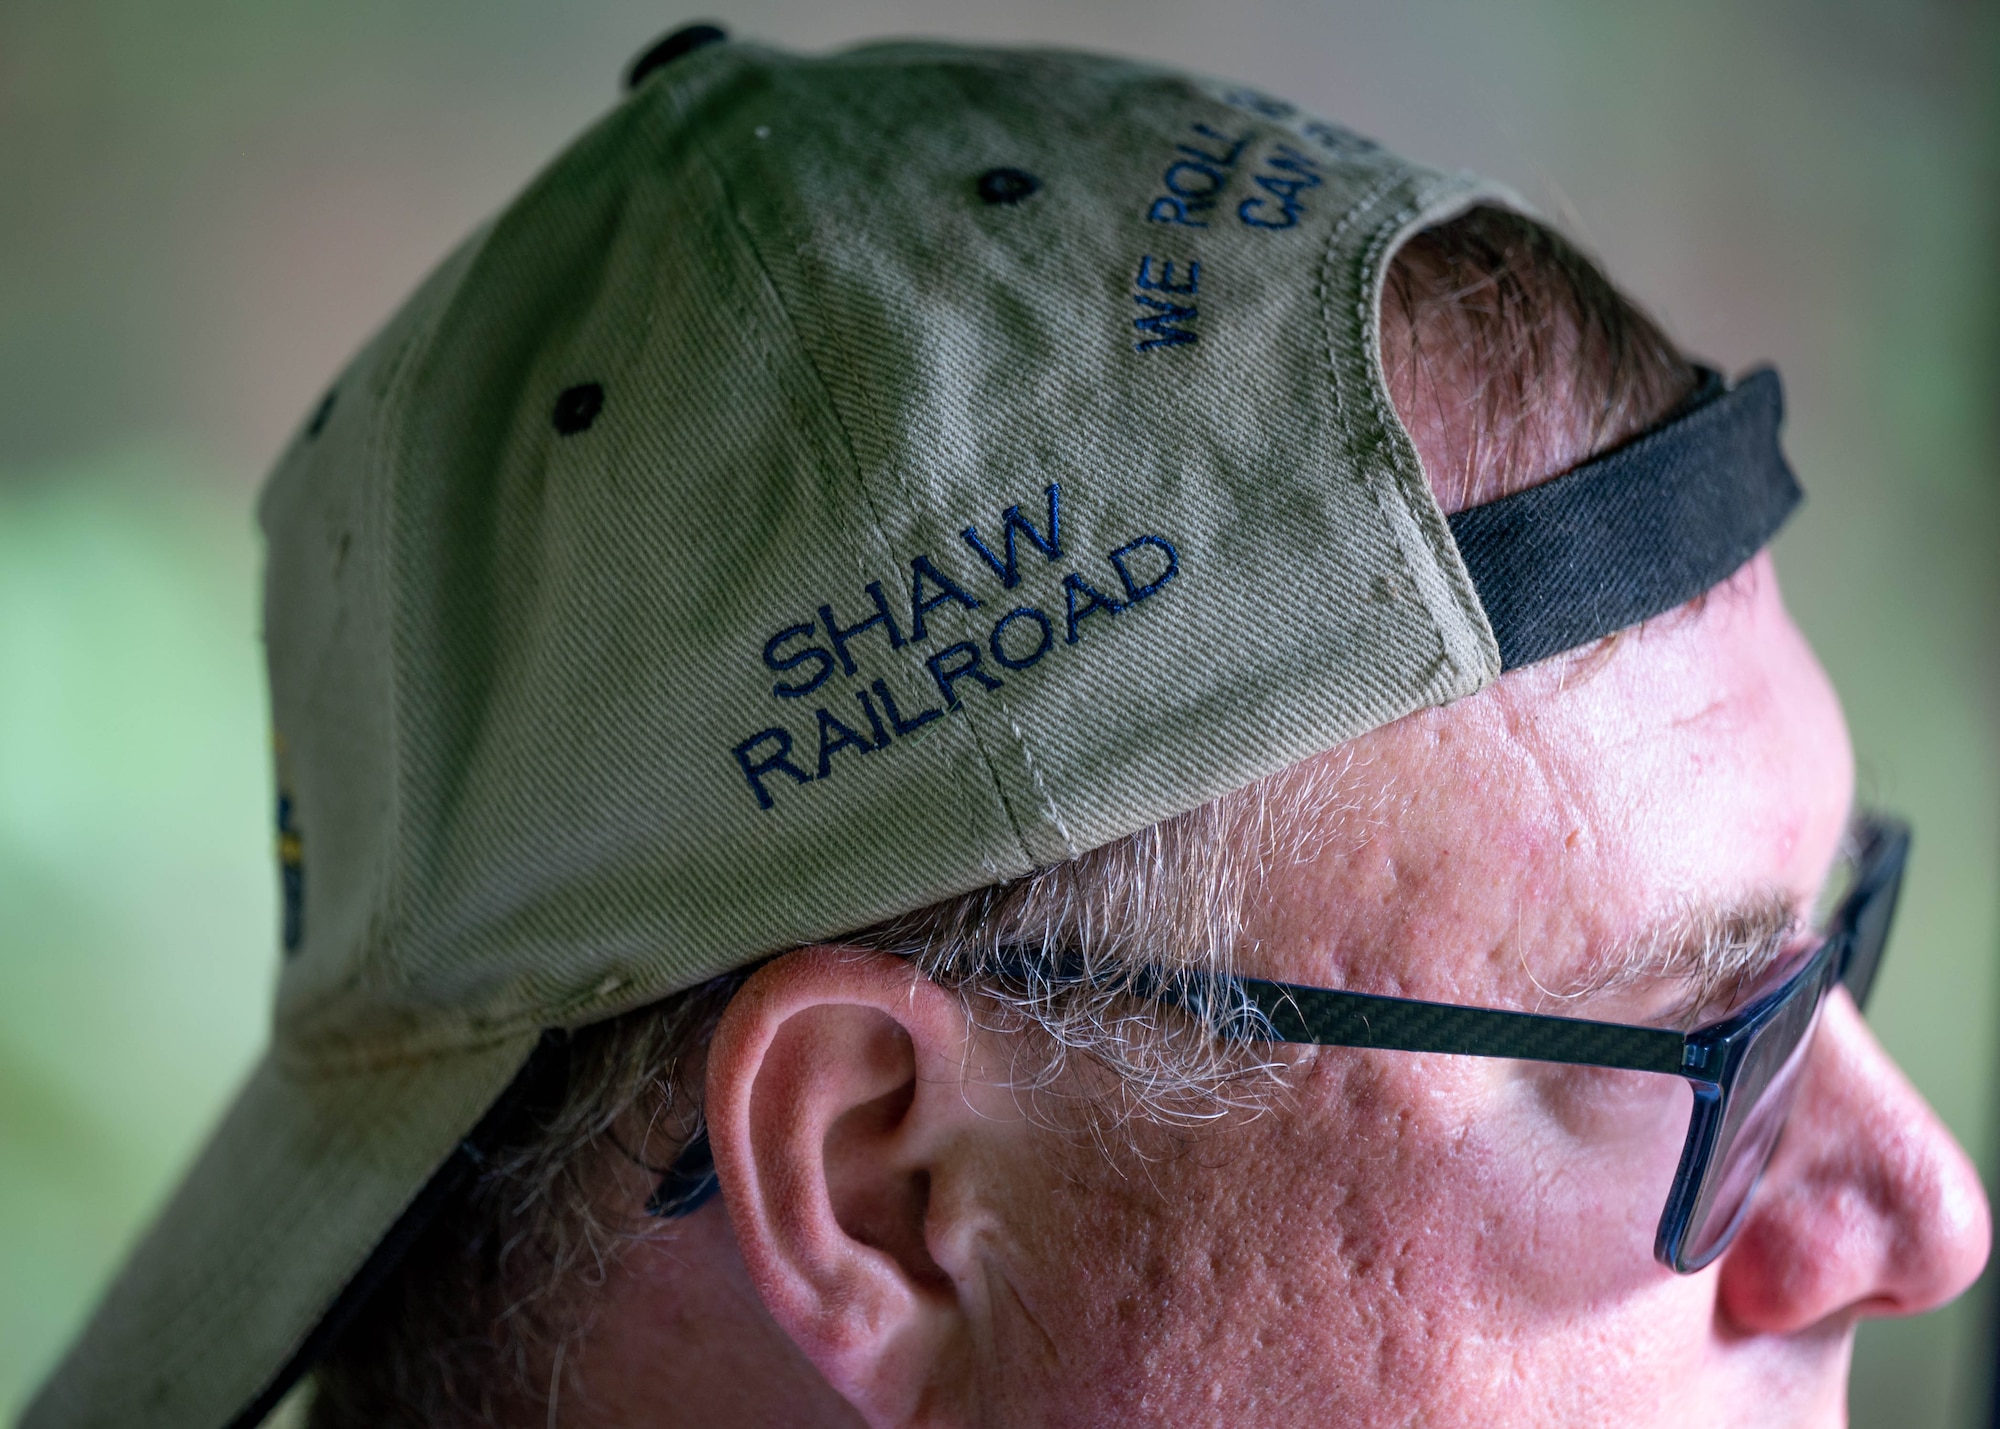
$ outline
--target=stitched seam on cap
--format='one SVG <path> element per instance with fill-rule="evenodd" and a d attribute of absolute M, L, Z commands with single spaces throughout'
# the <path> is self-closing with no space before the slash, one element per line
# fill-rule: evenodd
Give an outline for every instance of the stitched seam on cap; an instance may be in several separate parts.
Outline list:
<path fill-rule="evenodd" d="M 1377 479 L 1378 501 L 1394 495 L 1398 517 L 1395 528 L 1409 565 L 1437 625 L 1446 660 L 1466 677 L 1482 683 L 1477 653 L 1479 631 L 1488 625 L 1468 580 L 1454 580 L 1450 559 L 1424 539 L 1407 494 Z M 1380 349 L 1380 316 L 1376 295 L 1382 283 L 1382 270 L 1391 240 L 1422 213 L 1437 207 L 1444 196 L 1476 197 L 1478 185 L 1463 176 L 1451 176 L 1424 185 L 1375 235 L 1363 257 L 1361 289 L 1355 306 L 1370 370 L 1368 392 L 1377 425 L 1385 441 L 1394 449 L 1394 433 L 1405 431 L 1389 400 Z M 1430 576 L 1417 575 L 1405 538 L 1412 525 L 1427 561 Z M 1456 621 L 1440 620 L 1430 598 L 1438 585 L 1449 596 Z M 1434 504 L 1418 458 L 1414 477 Z"/>
<path fill-rule="evenodd" d="M 1006 703 L 1001 693 L 995 690 L 994 695 L 1016 740 L 1017 746 L 1035 789 L 1040 796 L 1069 858 L 1075 859 L 1081 851 L 1046 786 L 1039 768 L 1030 751 L 1026 736 L 1013 711 Z"/>
<path fill-rule="evenodd" d="M 393 599 L 399 553 L 394 544 L 398 496 L 402 487 L 402 464 L 406 454 L 391 438 L 406 429 L 401 416 L 413 397 L 407 380 L 431 355 L 443 327 L 456 308 L 468 278 L 480 264 L 497 224 L 488 222 L 463 249 L 449 291 L 440 294 L 421 324 L 417 324 L 384 368 L 382 411 L 373 436 L 387 458 L 377 463 L 383 474 L 374 515 L 384 536 L 379 577 L 390 657 L 386 683 L 388 706 L 386 727 L 392 746 L 386 795 L 390 804 L 387 826 L 395 846 L 384 854 L 390 866 L 374 916 L 383 925 L 382 947 L 389 947 L 395 929 L 409 930 L 407 864 L 399 855 L 405 846 L 404 783 L 405 755 L 397 626 Z M 478 1036 L 479 1021 L 459 1009 L 446 1025 Z"/>
<path fill-rule="evenodd" d="M 1337 344 L 1339 325 L 1334 267 L 1342 234 L 1417 172 L 1402 164 L 1350 207 L 1331 232 L 1322 262 L 1320 292 L 1329 361 L 1333 370 L 1336 417 L 1372 494 L 1413 591 L 1423 603 L 1437 647 L 1437 661 L 1477 681 L 1480 672 L 1468 663 L 1448 629 L 1469 614 L 1461 608 L 1439 609 L 1438 598 L 1451 585 L 1437 569 L 1437 556 L 1413 529 L 1414 519 L 1378 457 L 1380 447 L 1392 443 L 1401 423 L 1386 406 L 1386 388 L 1381 378 L 1379 318 L 1374 299 L 1386 245 L 1420 212 L 1434 201 L 1439 189 L 1464 184 L 1459 178 L 1428 187 L 1419 197 L 1378 224 L 1360 258 L 1353 319 L 1361 340 L 1362 383 L 1376 431 L 1363 435 L 1345 389 L 1348 374 Z M 1432 570 L 1427 574 L 1418 568 L 1419 553 Z"/>
<path fill-rule="evenodd" d="M 1073 859 L 1081 852 L 1044 779 L 1004 683 L 988 692 L 1015 740 L 1015 749 L 1041 803 L 1068 856 Z M 1029 848 L 1007 789 L 1002 785 L 992 755 L 987 751 L 984 733 L 967 708 L 966 721 L 972 731 L 1024 856 L 1033 865 L 1041 862 Z M 907 510 L 921 509 L 900 467 L 891 465 L 889 475 L 902 491 Z M 978 632 L 969 613 L 955 610 L 949 614 L 956 621 L 961 634 L 976 640 Z M 1019 74 L 1025 72 L 1023 65 L 1012 63 L 985 66 L 989 71 Z M 868 401 L 879 426 L 882 417 L 871 390 L 864 389 L 864 400 Z M 827 330 L 845 343 L 837 324 L 826 324 Z"/>
<path fill-rule="evenodd" d="M 448 292 L 439 296 L 430 309 L 367 374 L 382 396 L 369 404 L 372 422 L 360 446 L 363 462 L 382 474 L 357 507 L 380 537 L 371 593 L 382 615 L 387 659 L 384 681 L 387 705 L 384 726 L 391 747 L 386 761 L 387 842 L 375 855 L 376 897 L 358 934 L 371 953 L 350 965 L 336 986 L 345 994 L 364 993 L 372 975 L 388 971 L 406 980 L 408 971 L 400 963 L 384 966 L 407 900 L 406 869 L 394 853 L 402 847 L 404 791 L 399 666 L 393 597 L 395 508 L 400 472 L 392 438 L 408 401 L 407 373 L 429 350 L 493 227 L 488 223 L 448 261 L 461 264 Z M 457 1051 L 482 1049 L 542 1024 L 530 1016 L 504 1026 L 482 1022 L 461 1010 L 427 1021 L 427 1032 L 414 1038 L 402 1029 L 380 1037 L 342 1038 L 341 1050 L 330 1054 L 323 1032 L 301 1039 L 285 1036 L 283 1023 L 275 1025 L 270 1050 L 274 1063 L 305 1075 L 369 1069 L 424 1060 Z M 330 987 L 314 998 L 315 1005 L 327 1002 Z"/>
<path fill-rule="evenodd" d="M 1399 165 L 1349 207 L 1330 232 L 1321 263 L 1320 294 L 1336 419 L 1381 514 L 1413 590 L 1422 590 L 1381 484 L 1372 452 L 1364 450 L 1362 437 L 1350 412 L 1346 391 L 1346 374 L 1343 357 L 1338 347 L 1334 265 L 1341 252 L 1340 241 L 1344 233 L 1396 187 L 1410 179 L 1413 170 Z M 1427 603 L 1440 660 L 1450 660 L 1444 635 Z M 1367 331 L 1366 318 L 1360 323 L 1364 366 L 1375 343 Z M 1365 257 L 1361 266 L 1364 279 L 1372 272 L 1372 262 Z M 1386 231 L 1394 231 L 1399 225 L 1391 223 Z"/>
<path fill-rule="evenodd" d="M 857 489 L 883 549 L 893 550 L 863 471 L 852 436 L 828 385 L 809 349 L 799 337 L 797 325 L 756 239 L 737 213 L 726 176 L 698 135 L 690 131 L 687 136 L 691 152 L 708 170 L 725 199 L 723 207 L 726 219 L 741 237 L 778 311 L 784 315 L 796 353 L 818 386 L 828 415 L 843 441 L 850 477 Z M 959 712 L 1025 863 L 1033 866 L 1036 862 L 977 722 L 963 711 Z M 939 757 L 956 783 L 965 776 L 955 762 L 940 750 Z M 977 823 L 976 812 L 969 803 L 961 803 L 971 822 Z M 981 864 L 997 877 L 1000 872 L 982 857 Z M 856 552 L 857 572 L 867 578 Z"/>
<path fill-rule="evenodd" d="M 1406 204 L 1378 226 L 1360 260 L 1360 279 L 1354 305 L 1357 328 L 1361 334 L 1363 358 L 1368 370 L 1366 392 L 1376 427 L 1377 449 L 1393 448 L 1382 392 L 1380 345 L 1380 317 L 1371 299 L 1389 238 L 1403 229 L 1417 211 Z M 1440 661 L 1457 668 L 1459 664 L 1432 598 L 1432 584 L 1419 570 L 1409 540 L 1407 511 L 1402 509 L 1401 495 L 1382 468 L 1383 463 L 1371 460 L 1366 470 L 1370 489 L 1388 524 L 1413 590 L 1423 599 L 1438 643 Z"/>
<path fill-rule="evenodd" d="M 354 371 L 349 378 L 361 389 L 352 394 L 368 413 L 368 427 L 357 449 L 364 472 L 376 473 L 377 480 L 364 480 L 356 508 L 364 528 L 356 534 L 377 552 L 374 563 L 360 562 L 367 581 L 366 595 L 381 623 L 384 696 L 383 727 L 389 746 L 384 759 L 385 841 L 373 851 L 369 880 L 377 892 L 357 933 L 365 954 L 350 961 L 337 985 L 345 994 L 360 991 L 387 972 L 404 979 L 408 972 L 388 955 L 406 898 L 405 871 L 397 854 L 403 846 L 403 762 L 406 751 L 402 735 L 394 585 L 394 513 L 400 473 L 392 438 L 408 400 L 405 377 L 421 351 L 434 339 L 453 298 L 492 229 L 489 224 L 451 259 L 460 266 L 451 283 L 451 292 L 438 297 L 421 323 L 416 323 L 365 372 Z M 350 609 L 342 604 L 334 633 L 348 629 Z M 329 988 L 313 1000 L 323 1004 Z M 274 1037 L 274 1048 L 285 1039 Z"/>
<path fill-rule="evenodd" d="M 385 727 L 390 744 L 386 796 L 390 805 L 386 823 L 392 847 L 382 850 L 381 894 L 367 924 L 371 933 L 380 927 L 379 946 L 388 948 L 406 902 L 405 867 L 397 855 L 404 847 L 404 796 L 403 765 L 406 752 L 401 717 L 401 693 L 394 600 L 396 552 L 394 543 L 396 499 L 400 488 L 400 452 L 394 451 L 391 433 L 399 428 L 401 415 L 410 397 L 405 379 L 422 352 L 427 354 L 467 274 L 475 265 L 492 230 L 489 225 L 468 248 L 450 293 L 441 297 L 421 325 L 416 326 L 383 367 L 383 398 L 368 440 L 369 461 L 383 476 L 371 498 L 369 517 L 381 535 L 379 568 L 374 574 L 387 643 Z"/>

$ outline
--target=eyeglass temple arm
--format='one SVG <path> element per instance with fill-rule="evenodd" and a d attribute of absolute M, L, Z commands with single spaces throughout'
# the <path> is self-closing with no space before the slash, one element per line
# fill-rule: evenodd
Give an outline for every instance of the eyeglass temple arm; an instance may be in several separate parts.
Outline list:
<path fill-rule="evenodd" d="M 1498 1057 L 1700 1076 L 1712 1051 L 1705 1039 L 1667 1030 L 1436 1003 L 1243 978 L 1235 981 L 1268 1022 L 1270 1038 L 1282 1042 Z M 1884 943 L 1910 841 L 1910 828 L 1900 820 L 1877 814 L 1861 820 L 1860 883 L 1847 900 L 1841 925 L 1833 933 L 1846 941 L 1842 974 L 1858 1001 L 1865 1004 Z M 1237 1034 L 1261 1040 L 1265 1029 L 1239 1026 Z"/>
<path fill-rule="evenodd" d="M 1701 1074 L 1707 1048 L 1674 1031 L 1315 988 L 1254 979 L 1237 979 L 1238 985 L 1264 1015 L 1276 1040 L 1291 1043 L 1498 1057 L 1675 1074 Z"/>
<path fill-rule="evenodd" d="M 1309 987 L 1259 979 L 1228 978 L 1262 1014 L 1262 1022 L 1223 1014 L 1224 1034 L 1248 1040 L 1508 1058 L 1701 1077 L 1711 1050 L 1706 1042 L 1674 1031 Z M 1835 930 L 1849 941 L 1843 973 L 1859 1002 L 1866 1003 L 1910 840 L 1909 825 L 1878 814 L 1862 821 L 1862 882 L 1849 901 L 1851 925 Z M 715 1195 L 719 1185 L 705 1131 L 688 1144 L 648 1202 L 649 1214 L 671 1218 L 689 1214 Z M 1214 1019 L 1214 983 L 1152 969 L 1133 990 Z M 1058 976 L 1088 977 L 1088 970 L 1065 959 Z M 1036 960 L 1024 953 L 1019 964 L 1028 968 Z"/>

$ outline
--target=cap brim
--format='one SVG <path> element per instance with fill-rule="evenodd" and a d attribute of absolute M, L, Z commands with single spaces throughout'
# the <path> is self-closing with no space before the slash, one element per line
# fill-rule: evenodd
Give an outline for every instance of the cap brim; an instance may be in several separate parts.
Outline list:
<path fill-rule="evenodd" d="M 21 1429 L 76 1429 L 144 1424 L 162 1429 L 222 1429 L 267 1389 L 423 1187 L 525 1064 L 538 1039 L 533 1032 L 493 1046 L 373 1069 L 301 1080 L 265 1054 L 202 1153 L 98 1307 L 89 1325 L 27 1409 Z"/>

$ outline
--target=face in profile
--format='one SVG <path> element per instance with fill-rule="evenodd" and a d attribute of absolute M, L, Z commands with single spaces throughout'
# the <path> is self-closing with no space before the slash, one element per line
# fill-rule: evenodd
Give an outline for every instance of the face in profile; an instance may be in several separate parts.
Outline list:
<path fill-rule="evenodd" d="M 1689 1080 L 1655 1071 L 1339 1046 L 1272 1046 L 1284 1093 L 1200 1129 L 1132 1126 L 1079 1147 L 1039 1128 L 1004 1094 L 1021 1053 L 982 1037 L 935 1061 L 935 1077 L 975 1087 L 981 1139 L 1019 1140 L 961 1180 L 926 1166 L 925 1205 L 978 1204 L 961 1242 L 927 1209 L 921 1238 L 958 1319 L 948 1373 L 924 1393 L 883 1396 L 879 1362 L 835 1349 L 783 1295 L 771 1303 L 816 1366 L 879 1423 L 920 1402 L 1031 1422 L 1555 1424 L 1842 1423 L 1853 1327 L 1865 1316 L 1919 1313 L 1958 1295 L 1985 1262 L 1989 1215 L 1971 1163 L 1874 1041 L 1848 992 L 1827 978 L 1799 1003 L 1802 1033 L 1741 1143 L 1755 1149 L 1717 1164 L 1722 1209 L 1691 1226 L 1668 1215 L 1696 1105 Z M 1686 1031 L 1728 1024 L 1814 976 L 1823 915 L 1853 850 L 1853 758 L 1837 697 L 1783 604 L 1767 554 L 1691 604 L 1586 648 L 1513 671 L 1475 696 L 1393 722 L 1291 773 L 1332 787 L 1249 900 L 1237 966 L 1250 976 L 1313 987 Z M 1453 510 L 1503 497 L 1651 425 L 1683 398 L 1606 355 L 1654 346 L 1661 373 L 1684 368 L 1599 275 L 1478 212 L 1448 241 L 1417 240 L 1395 261 L 1383 318 L 1388 382 L 1438 495 Z M 1618 413 L 1592 427 L 1521 374 L 1491 368 L 1477 329 L 1510 324 L 1572 355 L 1577 411 Z M 1514 292 L 1453 256 L 1523 245 L 1566 282 Z M 739 1195 L 731 1212 L 761 1285 L 777 1283 L 755 1195 Z"/>
<path fill-rule="evenodd" d="M 1091 1191 L 1115 1206 L 1074 1235 L 1055 1217 L 1023 1228 L 1005 1274 L 1023 1328 L 1002 1342 L 1051 1346 L 1047 1385 L 1068 1384 L 1074 1422 L 1103 1422 L 1119 1403 L 1232 1422 L 1345 1424 L 1842 1423 L 1851 1332 L 1863 1316 L 1920 1312 L 1960 1292 L 1984 1262 L 1987 1212 L 1971 1164 L 1876 1044 L 1845 991 L 1834 991 L 1807 1046 L 1791 1118 L 1732 1244 L 1702 1272 L 1679 1276 L 1654 1260 L 1654 1238 L 1692 1107 L 1687 1083 L 1670 1076 L 1403 1052 L 1325 1048 L 1300 1053 L 1284 1105 L 1253 1121 L 1095 1179 Z M 1609 650 L 1521 672 L 1461 704 L 1411 717 L 1359 741 L 1345 776 L 1353 786 L 1309 858 L 1274 872 L 1245 970 L 1298 983 L 1622 1022 L 1681 1026 L 1723 1018 L 1784 974 L 1841 849 L 1853 783 L 1847 735 L 1831 687 L 1783 607 L 1766 557 L 1699 607 L 1624 636 Z"/>
<path fill-rule="evenodd" d="M 725 1012 L 708 1064 L 709 1122 L 726 1193 L 672 1236 L 644 1245 L 613 1279 L 590 1348 L 595 1402 L 628 1405 L 669 1388 L 703 1392 L 685 1349 L 768 1376 L 812 1422 L 1554 1425 L 1841 1424 L 1852 1330 L 1863 1317 L 1925 1311 L 1965 1289 L 1987 1254 L 1988 1212 L 1971 1163 L 1877 1045 L 1845 989 L 1829 992 L 1801 1049 L 1788 1121 L 1726 1249 L 1693 1274 L 1656 1260 L 1655 1241 L 1693 1109 L 1689 1082 L 1657 1073 L 1353 1047 L 1274 1047 L 1283 1089 L 1202 1128 L 1131 1123 L 1082 1137 L 1016 1091 L 1023 1050 L 893 957 L 832 947 L 787 955 L 756 975 Z M 1654 1027 L 1709 1027 L 1787 982 L 1818 945 L 1811 919 L 1840 863 L 1852 796 L 1851 753 L 1838 704 L 1760 556 L 1702 602 L 1582 654 L 1517 671 L 1472 698 L 1396 722 L 1323 759 L 1337 791 L 1250 901 L 1240 971 L 1289 983 Z M 733 1280 L 748 1311 L 707 1322 L 687 1302 Z"/>

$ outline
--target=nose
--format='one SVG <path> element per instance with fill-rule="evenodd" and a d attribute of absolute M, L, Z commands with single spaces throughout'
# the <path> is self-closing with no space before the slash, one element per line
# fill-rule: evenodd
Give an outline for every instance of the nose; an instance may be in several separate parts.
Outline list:
<path fill-rule="evenodd" d="M 1965 1152 L 1873 1037 L 1845 989 L 1838 989 L 1824 1004 L 1796 1104 L 1739 1235 L 1722 1261 L 1718 1286 L 1719 1310 L 1733 1325 L 1752 1333 L 1790 1333 L 1835 1317 L 1910 1315 L 1934 1308 L 1961 1293 L 1981 1271 L 1991 1242 L 1990 1212 L 1976 1173 Z"/>

